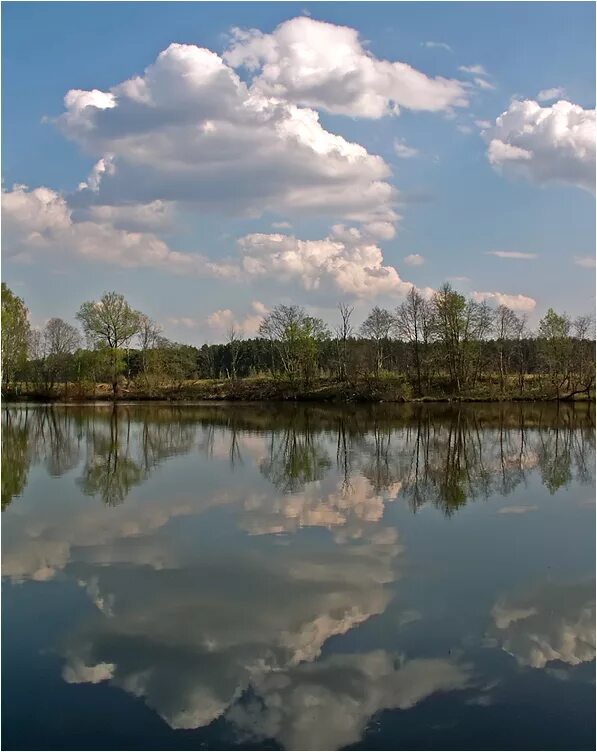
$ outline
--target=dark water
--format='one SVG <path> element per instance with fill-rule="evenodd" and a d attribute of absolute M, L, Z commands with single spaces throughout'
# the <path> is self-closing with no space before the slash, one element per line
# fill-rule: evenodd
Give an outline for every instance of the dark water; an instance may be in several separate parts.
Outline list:
<path fill-rule="evenodd" d="M 3 409 L 2 492 L 3 633 L 2 646 L 3 749 L 340 749 L 595 749 L 595 408 L 540 405 L 439 407 L 383 406 L 347 408 L 261 405 L 123 406 L 13 407 Z"/>

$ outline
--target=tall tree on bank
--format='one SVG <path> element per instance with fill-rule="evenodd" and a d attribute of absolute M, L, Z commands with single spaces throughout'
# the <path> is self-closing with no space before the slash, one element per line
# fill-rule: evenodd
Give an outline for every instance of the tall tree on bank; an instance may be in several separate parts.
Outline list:
<path fill-rule="evenodd" d="M 493 315 L 491 309 L 484 303 L 468 300 L 462 295 L 453 290 L 449 284 L 445 284 L 433 295 L 434 319 L 434 326 L 437 339 L 442 343 L 452 389 L 458 394 L 471 382 L 473 386 L 480 374 L 482 349 L 481 344 L 491 330 Z"/>
<path fill-rule="evenodd" d="M 1 288 L 1 351 L 2 385 L 3 389 L 13 383 L 16 373 L 25 365 L 27 361 L 30 326 L 28 318 L 28 311 L 22 299 L 15 295 L 3 282 Z"/>
<path fill-rule="evenodd" d="M 66 395 L 72 360 L 71 356 L 81 345 L 81 337 L 77 328 L 60 318 L 51 318 L 44 328 L 43 336 L 45 341 L 45 351 L 47 355 L 47 366 L 53 380 L 62 379 L 64 386 L 64 391 Z"/>
<path fill-rule="evenodd" d="M 113 397 L 116 400 L 118 389 L 118 380 L 123 367 L 122 354 L 121 350 L 128 345 L 131 341 L 141 330 L 142 314 L 132 308 L 122 295 L 115 292 L 104 293 L 100 301 L 92 301 L 82 304 L 77 316 L 88 339 L 98 348 L 108 348 L 110 354 Z"/>
<path fill-rule="evenodd" d="M 429 339 L 431 320 L 431 313 L 429 304 L 417 289 L 412 286 L 404 302 L 396 308 L 394 320 L 395 329 L 400 339 L 412 343 L 414 364 L 416 376 L 416 389 L 418 397 L 422 395 L 422 374 L 423 370 L 422 357 L 422 347 L 426 347 Z"/>
<path fill-rule="evenodd" d="M 346 381 L 347 376 L 348 354 L 348 341 L 353 333 L 353 327 L 351 323 L 351 318 L 354 308 L 342 303 L 338 305 L 341 320 L 335 331 L 338 345 L 338 375 L 341 381 Z"/>
<path fill-rule="evenodd" d="M 278 357 L 285 373 L 292 381 L 299 373 L 307 383 L 316 371 L 318 359 L 318 344 L 329 338 L 329 331 L 321 319 L 308 316 L 302 307 L 294 306 L 278 305 L 269 313 L 264 318 L 259 328 L 260 335 L 270 340 L 272 348 L 272 371 L 274 360 L 274 352 Z"/>
<path fill-rule="evenodd" d="M 517 332 L 520 330 L 520 320 L 514 311 L 507 306 L 502 304 L 496 310 L 494 322 L 494 327 L 498 349 L 498 363 L 500 378 L 500 390 L 503 395 L 505 386 L 505 375 L 508 370 L 512 342 L 516 339 Z"/>
<path fill-rule="evenodd" d="M 389 311 L 375 306 L 361 327 L 362 334 L 373 341 L 375 346 L 375 374 L 378 376 L 383 367 L 384 359 L 384 344 L 389 338 L 394 322 L 392 315 Z"/>
<path fill-rule="evenodd" d="M 592 343 L 595 337 L 595 321 L 592 315 L 580 315 L 572 323 L 575 340 L 574 346 L 573 359 L 577 371 L 578 391 L 585 391 L 588 399 L 591 391 L 595 384 L 595 359 L 593 353 Z"/>
<path fill-rule="evenodd" d="M 557 397 L 559 399 L 564 388 L 570 389 L 570 381 L 572 346 L 572 342 L 569 336 L 572 325 L 569 317 L 565 314 L 559 315 L 550 307 L 539 323 L 538 332 L 538 338 L 540 342 L 540 354 L 543 367 L 548 375 Z"/>

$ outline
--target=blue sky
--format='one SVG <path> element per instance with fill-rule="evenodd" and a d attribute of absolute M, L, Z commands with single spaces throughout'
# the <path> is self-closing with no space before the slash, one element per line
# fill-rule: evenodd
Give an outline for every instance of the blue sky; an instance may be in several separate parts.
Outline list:
<path fill-rule="evenodd" d="M 506 302 L 536 321 L 550 305 L 574 315 L 594 310 L 595 6 L 590 3 L 15 3 L 2 4 L 3 220 L 3 279 L 25 299 L 37 326 L 54 314 L 72 320 L 81 302 L 114 288 L 163 324 L 167 336 L 188 342 L 218 341 L 232 320 L 252 334 L 262 312 L 279 302 L 297 302 L 334 324 L 337 301 L 352 302 L 360 319 L 373 304 L 394 307 L 412 284 L 428 294 L 445 281 L 493 305 Z"/>

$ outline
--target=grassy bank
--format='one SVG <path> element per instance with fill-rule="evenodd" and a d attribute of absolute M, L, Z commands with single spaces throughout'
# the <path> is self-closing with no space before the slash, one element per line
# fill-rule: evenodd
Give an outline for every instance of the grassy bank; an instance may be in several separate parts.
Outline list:
<path fill-rule="evenodd" d="M 354 382 L 340 382 L 330 379 L 316 379 L 309 383 L 296 382 L 265 376 L 240 379 L 200 380 L 188 381 L 181 384 L 165 384 L 151 386 L 140 384 L 121 385 L 117 397 L 119 401 L 150 401 L 154 400 L 181 401 L 213 400 L 226 401 L 290 401 L 333 402 L 382 402 L 513 401 L 557 400 L 558 396 L 545 380 L 537 376 L 527 377 L 521 392 L 518 382 L 507 382 L 503 392 L 498 381 L 491 379 L 478 383 L 475 387 L 456 394 L 450 391 L 446 383 L 438 382 L 431 385 L 422 398 L 414 395 L 411 387 L 405 379 L 394 375 L 385 375 L 379 378 L 369 378 Z M 56 386 L 49 391 L 21 384 L 3 394 L 3 399 L 7 401 L 22 400 L 68 402 L 93 401 L 113 401 L 112 388 L 107 384 L 88 385 L 73 384 Z M 594 401 L 596 392 L 592 391 L 589 395 L 582 393 L 571 395 L 563 392 L 559 399 L 579 401 Z"/>

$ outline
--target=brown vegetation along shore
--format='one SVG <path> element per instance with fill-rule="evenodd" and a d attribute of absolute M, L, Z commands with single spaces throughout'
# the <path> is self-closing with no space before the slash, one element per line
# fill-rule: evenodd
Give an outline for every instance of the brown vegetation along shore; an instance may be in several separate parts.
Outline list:
<path fill-rule="evenodd" d="M 417 403 L 424 402 L 489 402 L 524 401 L 595 401 L 595 391 L 558 395 L 546 389 L 544 380 L 528 378 L 521 394 L 518 381 L 511 383 L 503 392 L 496 380 L 481 382 L 475 389 L 455 395 L 444 389 L 446 385 L 439 381 L 429 393 L 419 397 L 414 395 L 405 379 L 390 374 L 380 377 L 354 382 L 342 382 L 327 378 L 315 379 L 306 384 L 265 376 L 240 379 L 212 379 L 190 380 L 180 384 L 164 384 L 148 388 L 138 384 L 121 385 L 116 401 L 171 401 L 182 402 L 205 401 L 240 401 L 253 402 L 264 401 L 365 402 Z M 3 394 L 3 400 L 8 401 L 78 402 L 114 400 L 112 385 L 107 383 L 81 385 L 77 384 L 57 385 L 51 390 L 41 390 L 34 385 L 21 384 Z"/>

